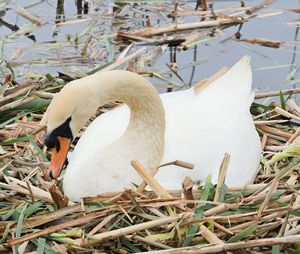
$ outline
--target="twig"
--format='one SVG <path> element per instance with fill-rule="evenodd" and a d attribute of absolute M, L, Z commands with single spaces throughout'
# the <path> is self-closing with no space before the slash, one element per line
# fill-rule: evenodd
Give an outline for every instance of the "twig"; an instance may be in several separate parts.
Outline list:
<path fill-rule="evenodd" d="M 200 228 L 201 234 L 209 243 L 214 244 L 224 244 L 224 242 L 222 241 L 214 234 L 205 226 L 203 224 L 199 226 L 201 227 Z"/>
<path fill-rule="evenodd" d="M 281 244 L 288 244 L 295 243 L 300 241 L 300 235 L 296 235 L 292 236 L 288 236 L 276 238 L 269 238 L 254 240 L 245 241 L 241 241 L 234 243 L 226 243 L 215 245 L 207 245 L 187 247 L 174 249 L 173 250 L 151 251 L 147 253 L 149 254 L 183 254 L 181 253 L 190 254 L 215 253 L 227 251 L 240 250 L 244 250 L 248 248 L 258 247 L 271 246 Z"/>
<path fill-rule="evenodd" d="M 22 237 L 15 239 L 8 240 L 8 244 L 11 246 L 22 243 L 31 239 L 37 238 L 41 236 L 45 235 L 61 230 L 65 228 L 72 227 L 80 225 L 85 224 L 99 217 L 105 216 L 107 212 L 108 211 L 103 211 L 99 212 L 93 213 L 77 219 L 68 221 L 54 226 L 51 226 L 47 228 L 34 233 L 28 234 Z"/>
<path fill-rule="evenodd" d="M 254 7 L 249 10 L 246 11 L 246 14 L 250 15 L 261 10 L 262 9 L 267 7 L 274 3 L 277 0 L 265 0 L 265 1 Z"/>
<path fill-rule="evenodd" d="M 194 29 L 205 28 L 216 27 L 226 25 L 235 25 L 244 23 L 246 20 L 233 21 L 232 19 L 220 19 L 222 20 L 217 20 L 198 22 L 191 23 L 172 25 L 167 25 L 156 28 L 150 28 L 140 29 L 130 32 L 130 33 L 134 35 L 138 35 L 142 36 L 149 37 L 166 33 L 172 33 L 172 32 L 188 30 Z"/>
<path fill-rule="evenodd" d="M 136 171 L 158 196 L 164 196 L 162 197 L 172 198 L 172 196 L 156 181 L 147 170 L 143 168 L 143 167 L 138 161 L 134 160 L 130 162 L 132 163 L 131 164 Z"/>
<path fill-rule="evenodd" d="M 176 216 L 168 216 L 168 217 L 155 220 L 146 222 L 131 226 L 115 230 L 94 235 L 91 238 L 87 243 L 84 243 L 84 245 L 88 245 L 102 242 L 108 239 L 112 239 L 139 231 L 148 229 L 170 223 L 176 222 L 185 218 L 191 214 L 180 214 Z"/>
<path fill-rule="evenodd" d="M 226 176 L 229 163 L 230 157 L 230 155 L 226 153 L 223 159 L 220 167 L 218 180 L 217 184 L 214 198 L 214 202 L 218 202 L 220 198 L 220 196 L 221 188 L 225 181 Z"/>
<path fill-rule="evenodd" d="M 274 91 L 266 92 L 259 92 L 255 94 L 255 99 L 259 99 L 271 97 L 278 96 L 280 96 L 281 92 L 284 95 L 289 95 L 296 94 L 300 93 L 300 89 L 291 89 L 287 90 Z"/>

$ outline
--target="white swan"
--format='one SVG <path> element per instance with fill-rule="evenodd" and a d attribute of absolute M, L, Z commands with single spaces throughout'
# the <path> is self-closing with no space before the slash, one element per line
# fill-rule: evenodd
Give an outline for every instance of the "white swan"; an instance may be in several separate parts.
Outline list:
<path fill-rule="evenodd" d="M 178 160 L 182 160 L 195 164 L 195 168 L 191 170 L 170 166 L 160 169 L 156 177 L 160 184 L 167 189 L 180 189 L 184 176 L 188 176 L 194 180 L 204 180 L 207 175 L 211 174 L 214 183 L 218 179 L 219 167 L 226 151 L 231 155 L 226 181 L 229 186 L 241 186 L 252 182 L 256 176 L 261 152 L 260 141 L 250 114 L 249 108 L 254 96 L 251 90 L 252 75 L 250 64 L 250 58 L 246 56 L 199 94 L 196 94 L 193 88 L 183 91 L 158 95 L 156 91 L 148 81 L 139 75 L 120 70 L 97 73 L 81 79 L 73 81 L 66 85 L 53 100 L 48 111 L 48 133 L 44 144 L 53 149 L 52 159 L 50 169 L 54 178 L 58 176 L 63 165 L 70 141 L 72 140 L 98 107 L 110 101 L 121 101 L 126 104 L 99 116 L 88 128 L 79 141 L 70 159 L 63 181 L 64 192 L 72 200 L 77 200 L 82 197 L 91 196 L 110 191 L 118 191 L 126 187 L 130 187 L 132 182 L 140 183 L 141 179 L 130 164 L 131 160 L 136 159 L 142 163 L 148 170 L 162 163 Z"/>

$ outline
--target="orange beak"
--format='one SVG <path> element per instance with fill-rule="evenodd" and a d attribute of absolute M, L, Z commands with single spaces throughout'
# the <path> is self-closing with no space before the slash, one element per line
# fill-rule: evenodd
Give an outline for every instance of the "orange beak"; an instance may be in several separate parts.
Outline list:
<path fill-rule="evenodd" d="M 52 175 L 53 178 L 57 178 L 59 176 L 65 162 L 71 141 L 69 138 L 61 137 L 57 137 L 60 147 L 59 151 L 57 151 L 56 147 L 52 148 L 52 155 L 50 164 L 48 172 Z"/>

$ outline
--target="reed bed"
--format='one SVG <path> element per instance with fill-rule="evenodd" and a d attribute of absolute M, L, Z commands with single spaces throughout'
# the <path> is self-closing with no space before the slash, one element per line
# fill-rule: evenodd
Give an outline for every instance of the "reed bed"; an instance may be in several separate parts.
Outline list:
<path fill-rule="evenodd" d="M 299 165 L 300 159 L 299 136 L 300 130 L 299 126 L 300 114 L 299 108 L 290 94 L 300 92 L 296 89 L 292 90 L 256 94 L 257 99 L 278 95 L 279 101 L 264 105 L 255 100 L 251 108 L 254 120 L 261 138 L 263 153 L 260 169 L 254 184 L 238 188 L 228 188 L 224 183 L 227 167 L 230 162 L 230 155 L 224 155 L 218 183 L 214 186 L 208 177 L 199 190 L 192 189 L 191 179 L 183 179 L 183 189 L 175 191 L 166 191 L 138 161 L 132 161 L 133 170 L 137 170 L 144 182 L 141 186 L 118 193 L 107 193 L 96 197 L 86 198 L 77 203 L 70 202 L 60 191 L 60 182 L 51 181 L 47 175 L 47 168 L 49 164 L 49 155 L 43 145 L 43 134 L 45 129 L 43 125 L 42 116 L 55 92 L 63 86 L 64 82 L 61 78 L 47 78 L 26 81 L 22 84 L 14 84 L 7 76 L 7 85 L 0 100 L 1 120 L 0 139 L 0 160 L 1 166 L 0 181 L 0 213 L 1 217 L 0 228 L 1 236 L 0 251 L 19 253 L 135 253 L 147 251 L 151 253 L 214 253 L 218 252 L 251 253 L 297 253 L 300 240 L 300 226 Z M 176 161 L 171 163 L 185 167 L 193 167 L 187 162 Z M 147 184 L 152 191 L 143 190 Z M 108 109 L 100 108 L 98 114 Z"/>

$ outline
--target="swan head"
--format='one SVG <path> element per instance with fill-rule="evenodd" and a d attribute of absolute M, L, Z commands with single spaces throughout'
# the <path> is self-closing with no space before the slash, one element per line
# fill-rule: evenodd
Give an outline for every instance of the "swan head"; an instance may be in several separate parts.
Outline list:
<path fill-rule="evenodd" d="M 97 108 L 97 103 L 87 91 L 87 89 L 82 89 L 78 83 L 78 81 L 73 81 L 67 85 L 55 96 L 50 105 L 47 114 L 47 131 L 45 139 L 45 145 L 52 151 L 52 155 L 49 170 L 50 175 L 54 178 L 58 177 L 64 164 L 71 142 L 76 137 L 80 130 Z"/>

